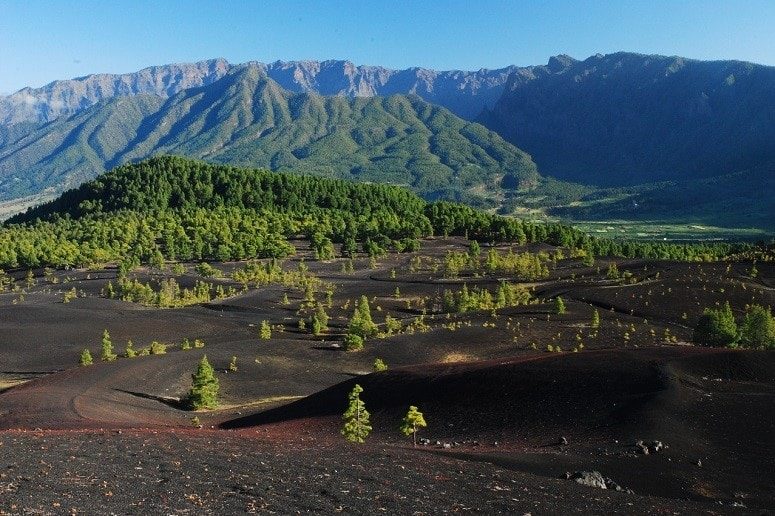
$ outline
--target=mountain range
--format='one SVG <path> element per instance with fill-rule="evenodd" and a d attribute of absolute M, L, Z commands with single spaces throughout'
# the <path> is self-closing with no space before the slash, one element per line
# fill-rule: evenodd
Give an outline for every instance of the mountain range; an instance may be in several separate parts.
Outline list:
<path fill-rule="evenodd" d="M 175 154 L 217 162 L 376 182 L 387 182 L 409 186 L 429 198 L 463 198 L 485 191 L 498 198 L 500 185 L 509 184 L 512 189 L 534 186 L 540 177 L 530 157 L 483 126 L 459 118 L 446 109 L 429 103 L 416 96 L 367 97 L 323 96 L 313 93 L 291 93 L 267 76 L 262 66 L 251 63 L 230 69 L 223 77 L 207 85 L 182 90 L 168 98 L 146 94 L 111 97 L 69 117 L 63 116 L 41 126 L 0 150 L 0 191 L 6 198 L 20 196 L 54 187 L 72 187 L 122 163 L 137 161 L 156 154 Z"/>
<path fill-rule="evenodd" d="M 231 64 L 222 59 L 147 68 L 133 74 L 89 76 L 22 90 L 0 99 L 0 200 L 70 188 L 109 168 L 160 153 L 185 155 L 216 162 L 407 185 L 428 198 L 452 198 L 507 213 L 527 209 L 575 219 L 665 219 L 775 229 L 775 68 L 737 61 L 704 61 L 620 52 L 577 60 L 565 55 L 553 56 L 546 65 L 473 71 L 394 70 L 375 66 L 357 66 L 345 60 Z"/>
<path fill-rule="evenodd" d="M 486 107 L 492 107 L 499 98 L 510 75 L 518 67 L 510 66 L 495 70 L 463 71 L 438 71 L 422 68 L 395 70 L 377 66 L 358 66 L 343 60 L 277 62 L 270 63 L 251 62 L 245 64 L 263 70 L 266 75 L 288 91 L 296 93 L 313 92 L 325 96 L 371 97 L 398 94 L 416 94 L 428 101 L 439 104 L 466 119 L 473 119 Z M 152 94 L 167 98 L 185 89 L 211 84 L 241 65 L 230 64 L 224 58 L 198 62 L 149 67 L 134 73 L 120 74 L 98 74 L 67 80 L 55 81 L 40 88 L 24 88 L 15 93 L 0 98 L 0 124 L 7 125 L 25 122 L 41 123 L 76 113 L 108 98 L 141 94 Z"/>

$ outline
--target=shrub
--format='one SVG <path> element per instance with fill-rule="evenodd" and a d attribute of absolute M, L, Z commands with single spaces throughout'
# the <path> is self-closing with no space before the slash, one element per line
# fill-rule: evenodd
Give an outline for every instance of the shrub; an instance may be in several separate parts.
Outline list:
<path fill-rule="evenodd" d="M 150 354 L 155 355 L 166 354 L 166 348 L 167 348 L 166 344 L 161 343 L 157 341 L 153 341 L 150 346 Z"/>

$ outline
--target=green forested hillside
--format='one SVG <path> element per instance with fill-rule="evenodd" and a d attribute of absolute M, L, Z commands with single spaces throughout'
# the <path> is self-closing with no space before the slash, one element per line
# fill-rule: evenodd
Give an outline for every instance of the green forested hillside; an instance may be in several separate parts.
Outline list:
<path fill-rule="evenodd" d="M 281 88 L 256 65 L 244 65 L 208 86 L 185 90 L 166 100 L 143 95 L 113 99 L 99 104 L 72 117 L 47 124 L 21 140 L 0 149 L 0 198 L 12 198 L 49 188 L 75 185 L 110 168 L 161 153 L 183 155 L 213 162 L 306 173 L 329 177 L 407 185 L 427 198 L 459 199 L 494 207 L 503 199 L 502 184 L 511 189 L 534 186 L 540 177 L 530 157 L 481 125 L 464 121 L 447 110 L 411 96 L 361 98 L 323 97 L 313 94 L 293 94 Z"/>
<path fill-rule="evenodd" d="M 10 219 L 0 231 L 0 267 L 77 266 L 114 261 L 124 263 L 160 263 L 164 260 L 221 260 L 280 257 L 293 253 L 288 237 L 306 235 L 318 257 L 327 259 L 339 253 L 347 256 L 357 252 L 378 255 L 386 251 L 415 249 L 420 245 L 419 238 L 434 235 L 464 235 L 480 241 L 543 242 L 581 250 L 586 255 L 637 256 L 694 260 L 717 258 L 739 248 L 725 244 L 693 245 L 654 244 L 596 239 L 563 224 L 534 223 L 489 214 L 461 204 L 445 202 L 426 202 L 404 188 L 216 165 L 177 157 L 160 157 L 136 164 L 122 166 L 65 194 L 58 199 Z M 342 244 L 337 251 L 333 243 Z"/>

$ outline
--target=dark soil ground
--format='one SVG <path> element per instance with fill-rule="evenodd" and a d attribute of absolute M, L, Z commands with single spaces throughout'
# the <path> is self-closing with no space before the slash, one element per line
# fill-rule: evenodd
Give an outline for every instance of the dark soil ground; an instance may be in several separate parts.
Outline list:
<path fill-rule="evenodd" d="M 116 269 L 57 271 L 27 287 L 23 271 L 14 272 L 16 290 L 0 294 L 0 459 L 0 514 L 63 513 L 383 512 L 405 514 L 473 511 L 516 514 L 619 513 L 765 513 L 775 507 L 775 355 L 770 352 L 701 349 L 690 344 L 692 329 L 703 308 L 728 300 L 739 317 L 747 304 L 775 305 L 774 267 L 760 262 L 758 277 L 748 278 L 751 263 L 694 264 L 618 260 L 619 270 L 633 275 L 633 282 L 606 279 L 607 260 L 585 268 L 578 259 L 564 259 L 551 266 L 550 278 L 529 284 L 540 302 L 496 311 L 425 315 L 430 331 L 367 340 L 365 350 L 352 354 L 336 348 L 359 295 L 368 295 L 376 323 L 388 314 L 409 323 L 422 313 L 416 301 L 467 285 L 495 286 L 509 275 L 445 277 L 427 264 L 412 272 L 409 255 L 387 255 L 370 269 L 367 259 L 356 259 L 354 273 L 341 272 L 343 260 L 313 262 L 301 241 L 298 256 L 283 265 L 292 270 L 304 256 L 312 274 L 334 286 L 329 333 L 318 338 L 297 329 L 302 291 L 278 285 L 263 286 L 220 301 L 177 309 L 158 309 L 100 296 Z M 192 414 L 177 403 L 190 387 L 190 376 L 204 352 L 216 368 L 221 385 L 220 410 Z M 365 445 L 348 444 L 338 432 L 347 392 L 358 382 L 375 428 Z M 118 353 L 130 338 L 138 349 L 155 340 L 170 344 L 167 354 L 99 363 L 100 340 L 107 328 Z M 430 426 L 420 434 L 432 443 L 415 448 L 396 430 L 409 404 L 420 406 Z M 565 471 L 598 470 L 635 494 L 589 488 L 561 478 Z M 421 255 L 441 261 L 447 250 L 466 250 L 467 243 L 457 238 L 425 241 Z M 660 440 L 669 447 L 657 454 L 639 455 L 633 444 Z M 270 341 L 258 339 L 258 326 L 264 319 L 276 326 Z M 92 350 L 95 366 L 77 367 L 78 356 L 85 346 Z M 205 340 L 206 348 L 183 351 L 178 345 L 184 338 Z M 169 277 L 172 273 L 147 270 L 136 274 L 143 281 Z M 199 278 L 190 266 L 176 281 L 190 287 Z M 561 294 L 568 313 L 555 315 L 551 299 Z M 388 372 L 369 374 L 377 356 L 389 364 Z M 63 304 L 64 293 L 75 286 L 81 297 Z M 597 333 L 589 325 L 595 308 L 602 321 Z M 237 356 L 238 372 L 226 372 L 231 356 Z M 227 273 L 243 264 L 214 264 Z M 238 288 L 230 279 L 207 280 Z M 191 424 L 193 414 L 201 420 L 201 430 Z M 564 352 L 546 352 L 547 344 Z"/>

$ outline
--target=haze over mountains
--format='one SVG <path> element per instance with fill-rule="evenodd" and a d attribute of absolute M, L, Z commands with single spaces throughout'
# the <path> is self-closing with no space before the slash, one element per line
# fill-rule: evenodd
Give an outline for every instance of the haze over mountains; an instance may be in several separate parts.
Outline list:
<path fill-rule="evenodd" d="M 409 185 L 428 198 L 452 198 L 509 211 L 525 206 L 576 219 L 666 219 L 775 229 L 775 68 L 735 61 L 704 62 L 672 57 L 619 53 L 579 61 L 563 55 L 551 58 L 547 65 L 472 71 L 395 70 L 374 66 L 357 66 L 345 61 L 301 61 L 232 65 L 222 59 L 147 68 L 132 74 L 90 76 L 22 90 L 0 100 L 0 200 L 75 186 L 108 168 L 159 153 L 179 154 L 213 161 Z M 540 176 L 562 180 L 544 182 Z"/>

